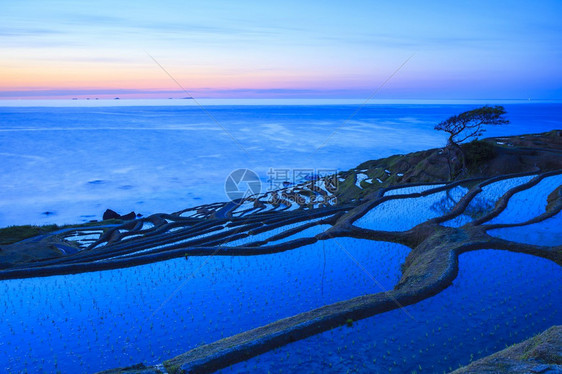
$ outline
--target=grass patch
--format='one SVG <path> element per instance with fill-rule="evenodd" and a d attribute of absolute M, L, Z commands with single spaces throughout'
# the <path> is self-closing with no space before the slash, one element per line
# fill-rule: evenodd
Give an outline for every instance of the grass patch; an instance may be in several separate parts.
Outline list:
<path fill-rule="evenodd" d="M 4 228 L 0 229 L 0 244 L 12 244 L 19 241 L 39 235 L 46 234 L 58 230 L 60 226 L 54 225 L 39 226 L 29 225 L 24 225 L 20 226 L 11 226 Z"/>
<path fill-rule="evenodd" d="M 473 140 L 473 141 L 461 145 L 462 148 L 466 156 L 467 167 L 472 170 L 484 164 L 488 161 L 492 159 L 496 156 L 496 151 L 494 145 L 488 142 L 484 141 Z"/>
<path fill-rule="evenodd" d="M 72 228 L 88 228 L 103 225 L 117 225 L 123 223 L 123 221 L 118 219 L 112 219 L 99 222 L 90 222 L 82 224 L 59 226 L 55 224 L 41 226 L 31 225 L 11 226 L 0 229 L 0 245 L 12 244 L 17 242 L 23 240 L 37 236 L 47 234 L 61 229 Z"/>

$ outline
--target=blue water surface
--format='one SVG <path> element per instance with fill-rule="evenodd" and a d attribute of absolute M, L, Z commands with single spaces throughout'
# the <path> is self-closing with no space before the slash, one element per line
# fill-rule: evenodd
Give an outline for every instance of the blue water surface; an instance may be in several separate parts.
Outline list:
<path fill-rule="evenodd" d="M 203 344 L 328 304 L 362 295 L 390 290 L 400 277 L 400 266 L 409 251 L 407 247 L 395 244 L 348 238 L 337 238 L 277 254 L 246 257 L 190 257 L 123 269 L 81 274 L 5 281 L 0 282 L 0 319 L 0 367 L 6 373 L 37 372 L 88 373 L 141 362 L 155 364 Z M 366 268 L 367 273 L 356 265 L 356 261 Z"/>
<path fill-rule="evenodd" d="M 504 239 L 528 244 L 548 246 L 558 246 L 562 245 L 562 212 L 559 213 L 543 221 L 528 225 L 495 229 L 489 230 L 486 232 L 492 236 Z"/>
<path fill-rule="evenodd" d="M 528 338 L 556 324 L 562 323 L 562 299 L 559 294 L 562 281 L 562 268 L 551 261 L 523 254 L 494 250 L 481 250 L 460 255 L 460 269 L 458 277 L 449 288 L 434 297 L 408 307 L 354 322 L 352 327 L 341 327 L 291 344 L 222 370 L 221 373 L 247 373 L 252 372 L 291 373 L 296 372 L 319 373 L 390 373 L 438 373 L 451 371 L 470 362 Z"/>

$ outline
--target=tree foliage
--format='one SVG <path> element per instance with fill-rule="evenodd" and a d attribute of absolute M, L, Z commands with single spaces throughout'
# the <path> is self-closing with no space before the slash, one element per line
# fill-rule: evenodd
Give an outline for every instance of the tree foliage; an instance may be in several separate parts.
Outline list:
<path fill-rule="evenodd" d="M 461 113 L 461 114 L 453 116 L 435 126 L 435 130 L 444 131 L 449 133 L 448 143 L 457 145 L 469 139 L 476 139 L 484 133 L 486 125 L 501 125 L 510 123 L 503 117 L 506 112 L 503 106 L 483 106 L 483 107 Z"/>
<path fill-rule="evenodd" d="M 449 136 L 446 149 L 447 149 L 449 173 L 451 179 L 453 176 L 451 165 L 451 156 L 455 150 L 460 154 L 460 158 L 462 162 L 462 171 L 467 172 L 465 151 L 458 145 L 468 140 L 476 140 L 486 131 L 485 126 L 490 125 L 502 125 L 510 123 L 504 116 L 506 112 L 503 106 L 483 106 L 483 107 L 464 112 L 460 114 L 451 117 L 441 122 L 435 126 L 436 130 L 447 132 Z"/>

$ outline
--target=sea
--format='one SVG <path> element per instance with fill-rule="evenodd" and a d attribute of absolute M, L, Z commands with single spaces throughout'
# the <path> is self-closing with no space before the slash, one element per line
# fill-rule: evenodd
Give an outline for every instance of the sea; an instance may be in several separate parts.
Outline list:
<path fill-rule="evenodd" d="M 225 180 L 236 169 L 248 169 L 260 176 L 262 193 L 274 187 L 274 179 L 284 176 L 289 181 L 302 170 L 327 173 L 347 170 L 364 161 L 446 145 L 446 134 L 433 130 L 436 124 L 452 115 L 484 105 L 505 105 L 510 125 L 489 127 L 486 136 L 503 136 L 562 129 L 562 103 L 523 101 L 378 101 L 362 102 L 357 100 L 46 100 L 2 100 L 0 107 L 0 227 L 15 225 L 71 224 L 99 220 L 107 208 L 123 214 L 133 211 L 144 216 L 164 212 L 170 213 L 201 204 L 226 201 Z"/>

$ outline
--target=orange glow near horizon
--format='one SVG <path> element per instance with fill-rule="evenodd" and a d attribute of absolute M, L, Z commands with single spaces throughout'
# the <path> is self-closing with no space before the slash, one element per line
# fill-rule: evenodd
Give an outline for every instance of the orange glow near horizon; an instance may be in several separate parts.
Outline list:
<path fill-rule="evenodd" d="M 64 94 L 64 91 L 80 90 L 84 91 L 91 90 L 95 91 L 132 90 L 139 91 L 133 96 L 138 97 L 163 96 L 156 91 L 181 91 L 180 87 L 158 66 L 136 65 L 129 66 L 91 63 L 60 63 L 50 62 L 39 65 L 23 62 L 17 65 L 4 66 L 0 71 L 0 92 L 27 91 L 61 91 L 61 97 L 82 96 L 86 94 Z M 320 90 L 342 85 L 346 80 L 349 85 L 349 79 L 342 77 L 330 80 L 326 78 L 323 72 L 306 73 L 301 71 L 245 71 L 221 70 L 217 67 L 211 68 L 196 67 L 188 68 L 174 67 L 167 70 L 188 92 L 204 92 L 234 90 L 303 89 L 312 88 Z M 90 95 L 99 96 L 104 94 Z"/>

